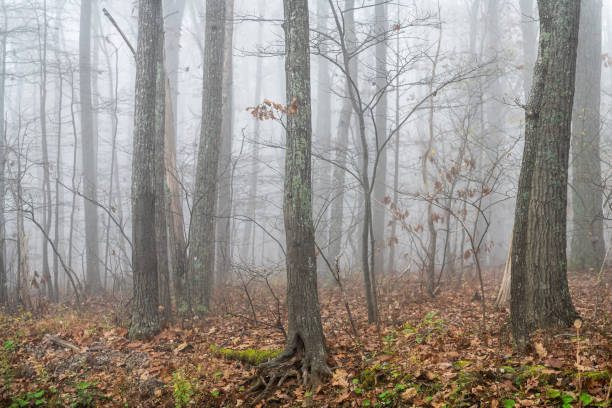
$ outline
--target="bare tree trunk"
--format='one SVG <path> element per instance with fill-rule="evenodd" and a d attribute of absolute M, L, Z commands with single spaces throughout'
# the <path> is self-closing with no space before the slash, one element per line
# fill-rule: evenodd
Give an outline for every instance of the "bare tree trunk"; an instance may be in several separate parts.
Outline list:
<path fill-rule="evenodd" d="M 166 170 L 165 161 L 165 106 L 166 102 L 165 91 L 167 76 L 164 61 L 164 36 L 163 29 L 164 23 L 163 16 L 159 12 L 156 25 L 161 28 L 157 39 L 156 60 L 155 121 L 155 173 L 154 178 L 155 200 L 155 232 L 157 263 L 158 291 L 159 304 L 161 308 L 160 317 L 162 321 L 169 321 L 171 314 L 170 277 L 167 217 L 166 209 L 168 209 L 167 200 Z"/>
<path fill-rule="evenodd" d="M 317 81 L 316 126 L 314 134 L 315 144 L 320 152 L 325 155 L 330 151 L 331 141 L 331 94 L 333 90 L 331 84 L 331 67 L 325 56 L 320 56 L 317 60 Z M 315 239 L 320 249 L 326 250 L 329 242 L 329 226 L 327 206 L 330 195 L 331 167 L 328 160 L 315 160 L 315 166 L 313 170 L 313 190 Z M 328 27 L 329 7 L 326 0 L 318 0 L 317 5 L 317 30 L 322 33 L 327 33 Z M 320 274 L 327 268 L 322 256 L 317 256 L 317 269 Z M 328 50 L 321 49 L 322 54 Z"/>
<path fill-rule="evenodd" d="M 432 65 L 432 71 L 431 82 L 429 88 L 429 92 L 432 96 L 430 96 L 428 125 L 429 135 L 427 145 L 422 157 L 422 179 L 425 191 L 426 191 L 428 204 L 427 209 L 427 220 L 429 239 L 427 254 L 426 275 L 426 285 L 429 296 L 435 296 L 435 262 L 437 243 L 437 231 L 435 227 L 433 209 L 433 197 L 435 193 L 431 188 L 429 180 L 428 167 L 428 163 L 434 153 L 432 151 L 434 139 L 434 102 L 433 89 L 440 52 L 442 39 L 442 24 L 439 27 L 439 36 L 435 56 Z"/>
<path fill-rule="evenodd" d="M 286 265 L 287 269 L 288 334 L 286 348 L 272 364 L 277 364 L 295 357 L 301 358 L 300 365 L 306 384 L 317 387 L 323 378 L 331 375 L 327 362 L 327 353 L 319 309 L 317 285 L 314 232 L 312 216 L 311 146 L 312 134 L 311 121 L 309 32 L 307 0 L 284 0 L 285 20 L 284 24 L 286 57 L 285 61 L 286 79 L 286 100 L 297 109 L 287 118 L 285 175 L 283 209 L 287 247 Z"/>
<path fill-rule="evenodd" d="M 603 261 L 605 246 L 603 227 L 601 158 L 600 153 L 600 133 L 601 125 L 600 110 L 602 50 L 601 43 L 601 14 L 602 4 L 601 0 L 592 0 L 583 3 L 581 10 L 576 79 L 572 124 L 572 193 L 573 223 L 569 265 L 573 268 L 597 271 Z"/>
<path fill-rule="evenodd" d="M 195 192 L 193 200 L 193 211 L 190 234 L 190 266 L 196 289 L 197 308 L 203 310 L 209 310 L 214 281 L 215 235 L 215 222 L 217 195 L 217 177 L 221 137 L 222 117 L 223 59 L 225 24 L 225 0 L 208 0 L 206 4 L 206 22 L 201 131 L 196 173 Z"/>
<path fill-rule="evenodd" d="M 42 12 L 43 18 L 42 26 L 39 25 L 39 34 L 38 38 L 39 42 L 40 72 L 39 105 L 41 137 L 43 176 L 42 184 L 43 200 L 42 208 L 43 216 L 43 221 L 42 225 L 48 235 L 51 228 L 52 218 L 52 212 L 48 149 L 47 136 L 47 115 L 46 111 L 47 93 L 47 9 L 46 0 L 43 3 L 43 8 Z M 50 274 L 48 248 L 48 242 L 43 239 L 42 248 L 42 281 L 43 287 L 49 298 L 54 299 L 53 290 L 53 281 Z"/>
<path fill-rule="evenodd" d="M 567 279 L 566 236 L 568 164 L 571 130 L 571 117 L 574 91 L 580 10 L 580 2 L 569 0 L 538 0 L 540 23 L 540 36 L 538 56 L 531 93 L 526 109 L 525 145 L 519 181 L 514 225 L 511 272 L 511 315 L 514 338 L 520 350 L 525 350 L 531 330 L 558 325 L 570 325 L 578 317 L 571 300 Z"/>
<path fill-rule="evenodd" d="M 350 78 L 345 78 L 344 91 L 344 98 L 342 102 L 337 129 L 337 134 L 335 143 L 335 159 L 336 165 L 333 170 L 333 189 L 334 187 L 333 202 L 331 208 L 329 240 L 330 251 L 329 249 L 330 258 L 335 261 L 341 252 L 344 234 L 343 228 L 344 214 L 345 174 L 345 168 L 347 164 L 347 151 L 349 143 L 349 135 L 351 122 L 351 118 L 353 111 L 350 94 Z M 349 54 L 353 51 L 356 44 L 354 13 L 354 0 L 346 0 L 345 4 L 344 19 L 344 31 Z M 355 55 L 349 63 L 350 69 L 350 77 L 358 79 L 358 69 L 357 58 Z"/>
<path fill-rule="evenodd" d="M 399 156 L 401 131 L 400 128 L 400 59 L 400 31 L 398 30 L 396 38 L 396 56 L 395 67 L 396 71 L 395 98 L 395 126 L 397 130 L 394 143 L 394 172 L 393 187 L 392 210 L 395 211 L 398 209 L 399 171 Z M 393 216 L 391 228 L 390 249 L 389 254 L 388 269 L 391 274 L 395 271 L 395 260 L 396 256 L 395 252 L 398 241 L 396 236 L 397 232 L 397 218 Z M 397 21 L 396 23 L 399 28 L 400 24 L 400 5 L 398 2 L 396 15 Z"/>
<path fill-rule="evenodd" d="M 76 208 L 77 186 L 77 162 L 78 140 L 78 135 L 76 125 L 76 118 L 74 106 L 75 104 L 75 92 L 74 73 L 72 70 L 70 74 L 71 98 L 70 107 L 72 131 L 73 131 L 73 154 L 71 183 L 72 195 L 71 211 L 69 225 L 68 262 L 69 268 L 72 269 L 73 255 L 73 248 L 74 224 Z"/>
<path fill-rule="evenodd" d="M 375 48 L 376 68 L 376 92 L 383 92 L 375 109 L 375 135 L 377 154 L 379 155 L 373 194 L 374 198 L 373 213 L 373 236 L 375 244 L 376 258 L 373 269 L 376 275 L 383 274 L 385 262 L 385 241 L 384 237 L 386 209 L 384 203 L 386 196 L 387 166 L 387 147 L 380 149 L 380 145 L 387 139 L 387 93 L 384 89 L 387 85 L 387 41 L 378 40 Z M 375 7 L 375 29 L 378 36 L 388 30 L 387 0 L 379 0 Z"/>
<path fill-rule="evenodd" d="M 58 252 L 60 249 L 60 216 L 61 194 L 60 190 L 61 176 L 61 158 L 62 136 L 62 115 L 63 93 L 63 79 L 61 69 L 59 75 L 58 94 L 59 92 L 58 109 L 58 123 L 56 153 L 56 170 L 55 193 L 55 208 L 54 241 L 54 246 Z M 53 281 L 55 300 L 57 302 L 59 301 L 60 291 L 58 282 L 59 276 L 59 255 L 54 252 L 53 263 Z"/>
<path fill-rule="evenodd" d="M 98 294 L 102 289 L 99 270 L 98 225 L 97 207 L 94 203 L 97 199 L 97 164 L 95 140 L 95 133 L 93 125 L 91 82 L 91 26 L 92 2 L 84 0 L 81 5 L 79 48 L 80 88 L 81 120 L 82 154 L 83 176 L 85 219 L 85 239 L 87 271 L 86 287 L 89 294 Z"/>
<path fill-rule="evenodd" d="M 233 20 L 234 0 L 226 0 L 225 21 L 223 75 L 223 115 L 221 135 L 222 139 L 218 173 L 219 184 L 218 199 L 218 216 L 216 230 L 216 242 L 217 246 L 216 263 L 217 285 L 225 283 L 231 269 L 231 256 L 232 238 L 231 234 L 232 218 L 232 169 L 233 105 Z"/>
<path fill-rule="evenodd" d="M 183 213 L 178 171 L 176 163 L 176 140 L 174 130 L 174 116 L 172 110 L 170 87 L 169 80 L 166 80 L 165 97 L 166 102 L 165 113 L 165 141 L 164 145 L 165 151 L 166 179 L 168 191 L 168 222 L 170 226 L 168 239 L 170 244 L 174 287 L 177 310 L 185 310 L 190 308 L 190 300 L 187 295 L 187 287 L 186 283 L 187 275 L 187 254 L 184 225 Z"/>
<path fill-rule="evenodd" d="M 0 4 L 2 8 L 3 19 L 2 34 L 0 45 L 0 305 L 5 305 L 8 301 L 7 275 L 5 257 L 6 253 L 5 242 L 5 202 L 6 198 L 5 189 L 5 174 L 6 152 L 5 141 L 6 137 L 5 120 L 4 121 L 5 113 L 4 103 L 5 95 L 6 61 L 6 50 L 8 30 L 8 18 L 6 8 L 5 0 L 2 0 Z"/>
<path fill-rule="evenodd" d="M 258 185 L 259 163 L 260 121 L 256 120 L 254 124 L 252 150 L 252 156 L 251 169 L 249 177 L 248 208 L 248 215 L 251 220 L 254 220 L 256 216 L 257 192 Z M 253 265 L 255 262 L 255 246 L 256 238 L 255 236 L 256 230 L 252 221 L 248 221 L 246 224 L 242 243 L 244 260 L 249 260 Z M 263 58 L 258 56 L 256 64 L 255 83 L 255 102 L 253 106 L 261 103 L 262 95 L 262 83 L 264 82 L 263 73 Z M 259 22 L 258 26 L 257 43 L 258 47 L 262 44 L 263 30 L 263 22 Z M 263 0 L 259 0 L 259 15 L 263 15 L 264 9 L 264 5 Z"/>
<path fill-rule="evenodd" d="M 158 311 L 158 267 L 156 229 L 156 191 L 155 187 L 156 175 L 156 142 L 159 122 L 157 118 L 157 86 L 159 77 L 163 75 L 160 64 L 161 58 L 158 54 L 162 48 L 161 44 L 163 31 L 161 2 L 157 0 L 140 0 L 138 16 L 138 42 L 136 58 L 136 83 L 134 121 L 132 176 L 132 238 L 133 248 L 132 257 L 134 284 L 134 299 L 130 332 L 130 338 L 146 338 L 159 332 L 160 326 Z"/>

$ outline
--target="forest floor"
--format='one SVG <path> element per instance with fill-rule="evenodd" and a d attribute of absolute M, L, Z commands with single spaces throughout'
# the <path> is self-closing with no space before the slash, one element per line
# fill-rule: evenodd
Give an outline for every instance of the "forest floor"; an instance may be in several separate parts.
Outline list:
<path fill-rule="evenodd" d="M 437 297 L 432 299 L 424 295 L 415 277 L 395 277 L 380 281 L 380 327 L 369 326 L 358 280 L 345 282 L 349 304 L 355 320 L 358 337 L 352 332 L 340 290 L 332 284 L 321 288 L 321 310 L 333 375 L 328 383 L 316 390 L 307 390 L 290 378 L 264 400 L 254 404 L 248 381 L 255 372 L 254 364 L 274 356 L 284 345 L 284 336 L 277 324 L 279 313 L 285 319 L 283 287 L 272 285 L 274 295 L 264 282 L 247 285 L 253 304 L 249 303 L 243 286 L 227 287 L 207 318 L 186 320 L 170 325 L 150 342 L 130 341 L 126 338 L 129 324 L 128 306 L 116 299 L 92 299 L 83 307 L 39 305 L 40 313 L 14 313 L 0 315 L 0 406 L 20 407 L 35 406 L 118 406 L 232 407 L 236 406 L 313 407 L 411 406 L 432 407 L 606 406 L 610 401 L 612 365 L 612 270 L 608 272 L 600 291 L 598 318 L 593 320 L 596 280 L 592 274 L 570 274 L 570 285 L 574 303 L 585 322 L 580 329 L 570 328 L 534 334 L 528 354 L 519 355 L 513 347 L 507 310 L 492 310 L 500 276 L 485 278 L 487 311 L 486 328 L 482 327 L 481 305 L 476 283 L 443 286 Z M 69 342 L 72 346 L 60 346 L 57 340 Z"/>

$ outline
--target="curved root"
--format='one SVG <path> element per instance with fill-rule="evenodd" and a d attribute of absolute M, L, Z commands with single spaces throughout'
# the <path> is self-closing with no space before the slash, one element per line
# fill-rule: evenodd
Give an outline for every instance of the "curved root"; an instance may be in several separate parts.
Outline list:
<path fill-rule="evenodd" d="M 318 362 L 308 361 L 302 351 L 297 351 L 292 355 L 282 354 L 276 359 L 258 366 L 258 372 L 248 380 L 248 383 L 255 381 L 249 388 L 249 394 L 253 394 L 257 393 L 252 403 L 254 405 L 270 396 L 275 389 L 281 387 L 287 379 L 296 378 L 297 382 L 311 389 L 315 389 L 322 384 L 324 378 L 331 376 L 331 371 L 325 362 Z"/>

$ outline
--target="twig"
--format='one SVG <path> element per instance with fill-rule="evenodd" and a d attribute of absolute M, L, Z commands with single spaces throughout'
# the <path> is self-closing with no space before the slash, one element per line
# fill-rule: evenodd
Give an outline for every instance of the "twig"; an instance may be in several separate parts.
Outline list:
<path fill-rule="evenodd" d="M 104 14 L 109 20 L 113 25 L 122 37 L 127 45 L 130 49 L 134 57 L 135 59 L 136 57 L 136 52 L 134 48 L 124 33 L 120 28 L 117 23 L 112 16 L 105 7 L 102 10 Z"/>
<path fill-rule="evenodd" d="M 81 349 L 77 346 L 56 336 L 46 333 L 44 337 L 51 342 L 62 347 L 71 349 L 76 352 L 80 353 Z"/>

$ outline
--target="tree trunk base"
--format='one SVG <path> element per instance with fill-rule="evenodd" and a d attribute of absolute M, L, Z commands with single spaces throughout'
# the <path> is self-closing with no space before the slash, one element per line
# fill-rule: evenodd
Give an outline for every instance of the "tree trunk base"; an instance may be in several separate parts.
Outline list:
<path fill-rule="evenodd" d="M 264 363 L 259 366 L 255 375 L 246 382 L 251 384 L 248 393 L 254 396 L 253 404 L 265 399 L 270 395 L 286 381 L 291 378 L 296 378 L 297 382 L 309 389 L 314 390 L 323 384 L 323 380 L 331 376 L 331 371 L 326 361 L 320 361 L 316 358 L 309 357 L 302 343 L 299 347 L 285 349 L 277 358 L 268 362 Z"/>

